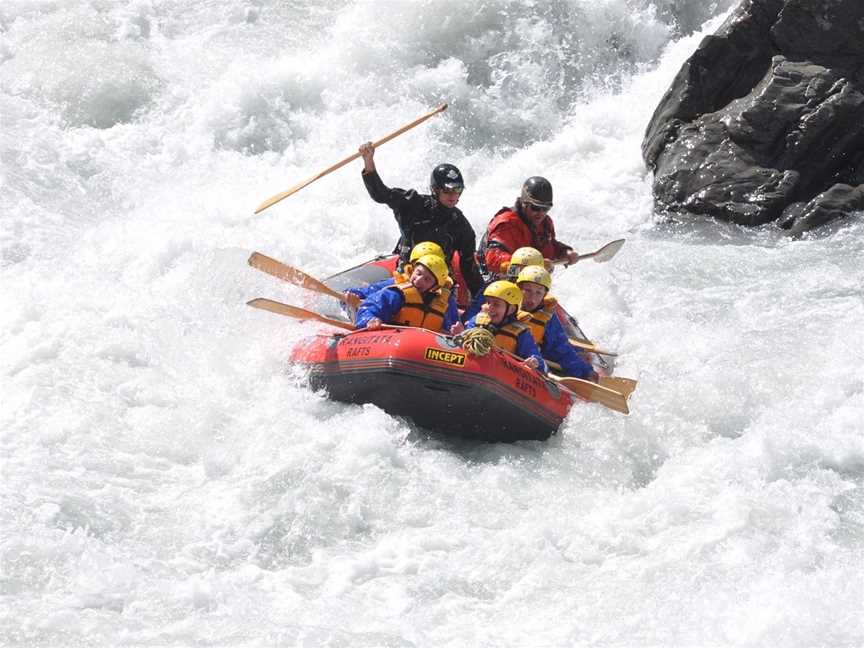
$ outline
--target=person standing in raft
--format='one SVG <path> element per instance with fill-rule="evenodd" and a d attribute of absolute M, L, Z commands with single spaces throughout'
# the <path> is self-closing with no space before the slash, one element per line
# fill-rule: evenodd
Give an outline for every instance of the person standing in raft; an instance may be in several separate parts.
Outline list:
<path fill-rule="evenodd" d="M 568 264 L 577 263 L 579 254 L 569 246 L 557 240 L 554 225 L 548 213 L 553 205 L 553 192 L 551 183 L 545 177 L 533 176 L 524 181 L 520 194 L 513 207 L 502 207 L 491 220 L 481 241 L 478 253 L 478 258 L 481 270 L 486 277 L 504 274 L 514 251 L 522 247 L 533 247 L 540 251 L 545 260 L 546 270 L 552 271 L 554 262 L 563 260 Z"/>
<path fill-rule="evenodd" d="M 390 324 L 425 328 L 435 332 L 448 331 L 458 320 L 458 312 L 455 305 L 450 299 L 450 290 L 444 286 L 449 279 L 448 267 L 444 260 L 434 255 L 426 255 L 419 258 L 414 266 L 409 280 L 382 289 L 366 298 L 358 307 L 355 325 L 357 329 L 378 329 L 384 324 Z"/>
<path fill-rule="evenodd" d="M 534 340 L 541 350 L 543 358 L 559 364 L 564 375 L 598 382 L 598 376 L 592 367 L 571 344 L 556 314 L 557 300 L 549 294 L 552 284 L 551 275 L 544 268 L 536 266 L 526 266 L 520 272 L 515 282 L 522 292 L 522 306 L 516 318 L 530 328 Z"/>
<path fill-rule="evenodd" d="M 389 206 L 393 212 L 401 234 L 396 250 L 400 256 L 400 267 L 407 263 L 412 247 L 422 241 L 435 242 L 443 248 L 448 265 L 452 265 L 452 259 L 455 252 L 459 254 L 459 266 L 453 270 L 457 283 L 464 283 L 472 295 L 482 291 L 483 283 L 475 258 L 476 238 L 474 230 L 464 215 L 456 206 L 464 189 L 464 182 L 460 171 L 452 164 L 440 164 L 433 169 L 430 179 L 430 195 L 419 194 L 415 191 L 387 187 L 378 174 L 374 160 L 374 145 L 367 141 L 358 148 L 364 163 L 362 174 L 363 180 L 370 197 L 377 202 Z"/>
<path fill-rule="evenodd" d="M 451 329 L 451 333 L 461 334 L 463 348 L 476 355 L 482 356 L 487 354 L 493 345 L 501 348 L 523 359 L 523 364 L 544 374 L 547 368 L 528 326 L 518 321 L 517 314 L 523 297 L 518 285 L 504 280 L 491 283 L 483 290 L 486 299 L 480 312 L 464 325 L 458 323 Z"/>

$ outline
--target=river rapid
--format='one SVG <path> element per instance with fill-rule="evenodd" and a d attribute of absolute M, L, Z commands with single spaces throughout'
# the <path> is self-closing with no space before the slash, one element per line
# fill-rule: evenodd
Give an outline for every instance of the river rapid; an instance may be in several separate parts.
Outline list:
<path fill-rule="evenodd" d="M 859 338 L 864 327 L 864 223 L 851 219 L 805 240 L 791 241 L 772 227 L 752 230 L 705 221 L 675 222 L 653 215 L 649 174 L 640 159 L 641 138 L 655 105 L 699 40 L 722 22 L 732 0 L 564 0 L 556 2 L 177 0 L 3 0 L 0 11 L 0 646 L 864 646 L 864 356 Z M 557 435 L 544 443 L 478 444 L 431 434 L 374 407 L 332 403 L 285 363 L 290 346 L 318 328 L 245 307 L 256 295 L 311 306 L 309 295 L 246 266 L 250 251 L 261 251 L 322 278 L 392 248 L 398 233 L 390 211 L 367 198 L 357 160 L 257 216 L 251 211 L 262 202 L 444 102 L 449 110 L 380 148 L 375 160 L 387 185 L 424 189 L 431 166 L 447 160 L 461 167 L 468 186 L 459 204 L 480 236 L 497 208 L 512 203 L 525 176 L 543 174 L 554 184 L 558 238 L 587 253 L 618 237 L 628 242 L 609 264 L 584 262 L 554 274 L 555 293 L 599 344 L 619 351 L 618 374 L 639 379 L 629 418 L 593 405 L 575 406 Z"/>

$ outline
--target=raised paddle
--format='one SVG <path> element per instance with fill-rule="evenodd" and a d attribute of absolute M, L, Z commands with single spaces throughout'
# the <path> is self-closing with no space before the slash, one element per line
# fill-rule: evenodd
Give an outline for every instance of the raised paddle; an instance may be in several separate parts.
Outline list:
<path fill-rule="evenodd" d="M 266 273 L 303 288 L 334 297 L 355 308 L 360 304 L 362 298 L 351 293 L 341 293 L 330 288 L 324 283 L 300 270 L 258 252 L 253 252 L 248 259 L 249 265 Z"/>
<path fill-rule="evenodd" d="M 269 198 L 256 208 L 254 213 L 257 214 L 296 192 L 320 178 L 338 169 L 359 157 L 361 153 L 357 152 L 300 183 L 287 190 L 273 196 Z M 396 130 L 379 140 L 373 143 L 373 147 L 377 148 L 398 136 L 413 128 L 435 115 L 447 109 L 447 103 L 442 103 L 433 110 L 408 124 Z"/>
<path fill-rule="evenodd" d="M 301 320 L 315 320 L 339 328 L 351 331 L 355 330 L 354 326 L 346 322 L 329 318 L 318 313 L 265 298 L 256 298 L 246 303 L 252 307 Z"/>
<path fill-rule="evenodd" d="M 581 255 L 578 255 L 576 262 L 586 259 L 593 258 L 595 262 L 601 263 L 606 262 L 613 258 L 624 244 L 627 239 L 618 239 L 603 246 L 594 252 Z M 571 265 L 572 263 L 566 259 L 558 259 L 553 262 L 556 265 Z"/>

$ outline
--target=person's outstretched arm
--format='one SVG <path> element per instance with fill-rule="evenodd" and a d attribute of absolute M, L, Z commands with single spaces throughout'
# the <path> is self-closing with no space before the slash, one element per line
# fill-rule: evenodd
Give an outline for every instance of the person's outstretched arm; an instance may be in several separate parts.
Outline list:
<path fill-rule="evenodd" d="M 597 375 L 591 365 L 581 357 L 570 343 L 556 314 L 550 319 L 545 328 L 541 349 L 544 358 L 560 364 L 564 372 L 568 376 L 596 381 Z"/>
<path fill-rule="evenodd" d="M 369 296 L 361 303 L 357 310 L 355 325 L 358 329 L 367 327 L 373 319 L 377 319 L 381 323 L 389 323 L 404 303 L 404 297 L 401 291 L 391 288 L 385 288 Z"/>

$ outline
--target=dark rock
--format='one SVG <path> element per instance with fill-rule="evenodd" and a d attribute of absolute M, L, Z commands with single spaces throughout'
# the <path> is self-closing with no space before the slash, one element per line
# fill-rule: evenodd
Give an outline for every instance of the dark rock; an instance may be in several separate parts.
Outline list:
<path fill-rule="evenodd" d="M 841 218 L 849 216 L 857 212 L 864 212 L 864 184 L 854 187 L 843 184 L 836 184 L 826 191 L 817 195 L 797 212 L 788 215 L 792 218 L 784 219 L 780 226 L 788 229 L 790 235 L 798 237 L 806 232 Z"/>
<path fill-rule="evenodd" d="M 862 0 L 787 0 L 771 30 L 771 37 L 779 51 L 791 58 L 807 59 L 828 66 L 859 62 L 864 53 L 864 41 L 862 37 Z"/>
<path fill-rule="evenodd" d="M 706 38 L 682 68 L 653 115 L 643 142 L 643 158 L 654 171 L 654 195 L 658 210 L 682 214 L 703 214 L 745 225 L 758 225 L 781 219 L 782 225 L 795 235 L 857 208 L 857 186 L 864 184 L 864 0 L 744 0 L 715 34 Z"/>

